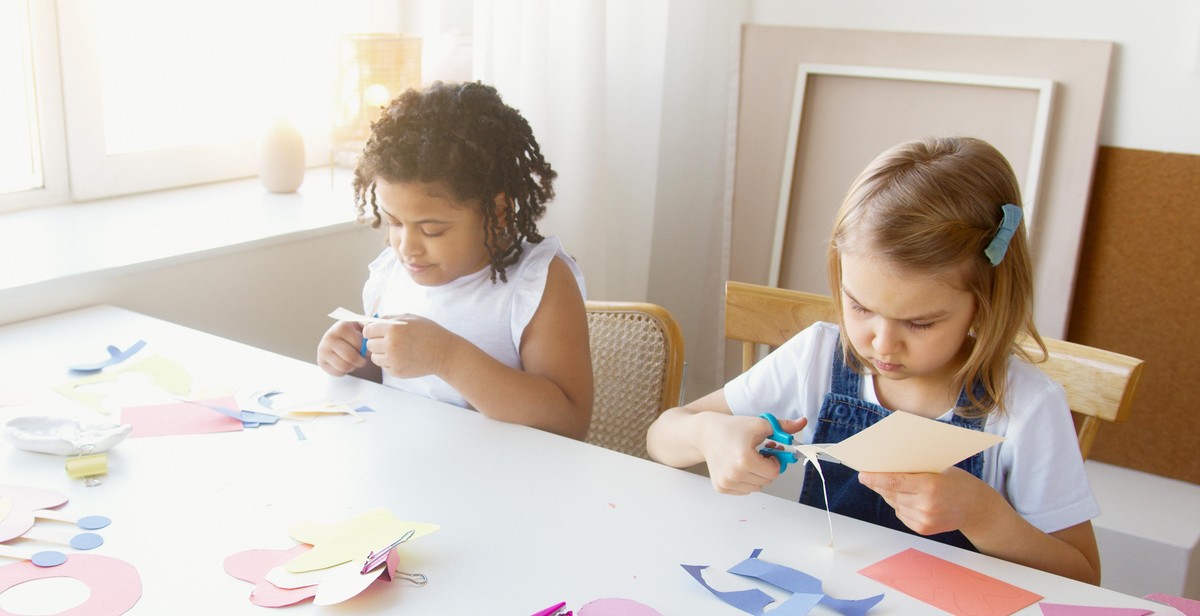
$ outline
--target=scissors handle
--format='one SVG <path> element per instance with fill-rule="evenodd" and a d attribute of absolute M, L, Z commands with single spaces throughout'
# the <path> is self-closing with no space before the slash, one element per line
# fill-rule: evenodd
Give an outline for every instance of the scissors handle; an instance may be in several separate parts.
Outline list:
<path fill-rule="evenodd" d="M 777 418 L 772 413 L 762 413 L 760 417 L 767 420 L 773 429 L 773 435 L 768 439 L 784 445 L 793 445 L 793 435 L 788 433 L 783 430 Z M 798 461 L 797 456 L 792 452 L 764 447 L 758 450 L 762 454 L 776 457 L 780 465 L 780 473 L 782 474 L 786 469 L 789 463 L 794 463 Z"/>

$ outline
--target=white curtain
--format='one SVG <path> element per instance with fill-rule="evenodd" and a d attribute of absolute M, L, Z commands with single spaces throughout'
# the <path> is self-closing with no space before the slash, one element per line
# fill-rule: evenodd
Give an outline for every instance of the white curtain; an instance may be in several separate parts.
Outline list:
<path fill-rule="evenodd" d="M 648 301 L 667 307 L 680 322 L 687 342 L 687 398 L 698 397 L 724 381 L 722 325 L 723 284 L 726 277 L 731 158 L 739 32 L 745 9 L 744 0 L 473 0 L 473 78 L 490 83 L 530 121 L 548 159 L 559 172 L 557 196 L 540 228 L 560 237 L 586 273 L 589 299 Z"/>
<path fill-rule="evenodd" d="M 556 196 L 541 226 L 545 233 L 557 235 L 579 262 L 587 279 L 589 299 L 618 300 L 645 300 L 652 238 L 660 126 L 667 0 L 476 0 L 474 14 L 473 78 L 496 86 L 508 104 L 517 108 L 529 120 L 548 160 L 559 173 Z"/>

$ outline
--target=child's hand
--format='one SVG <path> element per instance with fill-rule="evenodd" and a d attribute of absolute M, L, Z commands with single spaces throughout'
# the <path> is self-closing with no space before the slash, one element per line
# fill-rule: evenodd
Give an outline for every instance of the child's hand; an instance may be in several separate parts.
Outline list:
<path fill-rule="evenodd" d="M 455 340 L 463 340 L 429 319 L 409 314 L 391 315 L 385 318 L 403 321 L 403 323 L 370 323 L 362 330 L 367 340 L 368 355 L 371 361 L 389 374 L 401 378 L 411 378 L 439 374 L 451 355 Z"/>
<path fill-rule="evenodd" d="M 773 434 L 771 426 L 766 420 L 758 417 L 736 416 L 715 413 L 707 414 L 708 425 L 702 432 L 700 448 L 703 452 L 714 488 L 720 493 L 742 495 L 760 491 L 779 476 L 780 466 L 776 459 L 758 453 L 758 446 Z M 793 434 L 801 431 L 807 423 L 805 419 L 795 420 L 781 420 L 780 425 L 786 431 Z"/>
<path fill-rule="evenodd" d="M 366 365 L 367 359 L 361 355 L 361 346 L 363 338 L 361 325 L 355 322 L 347 321 L 338 321 L 328 329 L 320 341 L 317 354 L 317 363 L 324 371 L 334 376 L 343 376 L 362 366 Z"/>
<path fill-rule="evenodd" d="M 923 536 L 967 528 L 975 522 L 987 518 L 986 509 L 996 492 L 983 482 L 960 468 L 952 467 L 941 473 L 859 473 L 859 482 L 878 493 L 895 511 L 898 518 L 913 531 Z"/>

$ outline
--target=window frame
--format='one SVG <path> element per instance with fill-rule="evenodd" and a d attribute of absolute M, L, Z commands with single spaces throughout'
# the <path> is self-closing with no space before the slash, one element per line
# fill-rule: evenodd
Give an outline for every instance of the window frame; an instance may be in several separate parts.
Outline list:
<path fill-rule="evenodd" d="M 60 65 L 56 3 L 26 0 L 30 41 L 37 129 L 39 163 L 42 171 L 42 186 L 23 191 L 0 194 L 0 213 L 33 207 L 63 203 L 70 200 L 69 168 L 64 117 L 62 81 L 59 70 Z"/>

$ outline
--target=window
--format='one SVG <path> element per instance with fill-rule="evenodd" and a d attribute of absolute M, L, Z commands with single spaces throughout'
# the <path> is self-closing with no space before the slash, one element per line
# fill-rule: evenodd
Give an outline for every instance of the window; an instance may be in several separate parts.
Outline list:
<path fill-rule="evenodd" d="M 241 0 L 58 0 L 0 0 L 0 209 L 96 198 L 256 175 L 258 142 L 263 132 L 279 118 L 293 123 L 305 136 L 309 165 L 327 162 L 338 37 L 353 32 L 396 31 L 398 2 L 383 0 L 257 0 L 248 3 Z"/>

